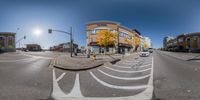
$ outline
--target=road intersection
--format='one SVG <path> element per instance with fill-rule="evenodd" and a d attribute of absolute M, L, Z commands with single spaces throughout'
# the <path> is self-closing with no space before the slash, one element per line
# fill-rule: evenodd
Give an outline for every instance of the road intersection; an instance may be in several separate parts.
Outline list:
<path fill-rule="evenodd" d="M 14 55 L 20 56 L 20 59 L 14 59 L 14 57 L 10 60 L 4 60 L 6 59 L 0 61 L 0 76 L 1 80 L 0 85 L 5 87 L 0 87 L 0 99 L 12 100 L 13 99 L 18 100 L 27 99 L 25 100 L 40 99 L 48 99 L 52 98 L 57 99 L 90 99 L 119 99 L 126 98 L 129 100 L 140 98 L 142 99 L 147 98 L 151 98 L 153 90 L 153 84 L 152 79 L 153 73 L 152 75 L 153 58 L 152 56 L 148 57 L 135 57 L 135 56 L 124 59 L 114 64 L 109 63 L 104 65 L 97 68 L 92 69 L 84 71 L 69 71 L 57 69 L 53 67 L 54 59 L 58 54 L 47 52 L 43 55 L 38 53 L 25 53 L 21 53 L 13 54 Z M 144 91 L 149 90 L 146 92 Z"/>
<path fill-rule="evenodd" d="M 90 99 L 92 97 L 99 98 L 103 98 L 108 97 L 109 99 L 113 99 L 110 97 L 121 97 L 132 96 L 130 100 L 134 98 L 137 99 L 137 98 L 133 96 L 142 93 L 145 89 L 149 87 L 149 78 L 151 77 L 152 63 L 153 60 L 151 56 L 146 58 L 138 58 L 137 60 L 133 60 L 133 58 L 129 58 L 128 60 L 121 61 L 115 64 L 106 64 L 98 68 L 92 69 L 92 70 L 76 72 L 57 70 L 58 69 L 53 69 L 53 78 L 54 76 L 53 84 L 54 84 L 52 96 L 55 98 L 59 99 L 64 98 L 74 98 L 79 99 L 77 98 L 83 99 L 84 96 L 86 99 Z M 149 95 L 148 95 L 150 99 L 153 91 L 153 89 L 152 88 Z M 145 98 L 144 94 L 143 97 Z"/>

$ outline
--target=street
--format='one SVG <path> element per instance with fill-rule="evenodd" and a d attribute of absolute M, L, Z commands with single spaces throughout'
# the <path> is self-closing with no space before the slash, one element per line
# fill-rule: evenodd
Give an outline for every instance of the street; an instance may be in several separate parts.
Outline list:
<path fill-rule="evenodd" d="M 200 67 L 199 69 L 200 64 L 199 62 L 191 61 L 186 61 L 179 59 L 176 58 L 172 56 L 167 55 L 164 51 L 157 51 L 155 52 L 154 53 L 154 89 L 155 95 L 158 100 L 199 100 L 200 96 L 200 72 Z"/>
<path fill-rule="evenodd" d="M 89 70 L 79 71 L 70 71 L 58 69 L 53 67 L 54 58 L 63 53 L 47 52 L 28 52 L 6 53 L 0 55 L 0 86 L 0 100 L 18 100 L 53 99 L 64 100 L 68 99 L 75 100 L 83 99 L 87 100 L 94 99 L 103 99 L 108 100 L 112 99 L 119 100 L 123 99 L 132 100 L 151 98 L 153 91 L 155 96 L 154 100 L 198 100 L 200 93 L 200 85 L 199 87 L 200 80 L 199 76 L 200 69 L 199 67 L 200 63 L 195 61 L 186 61 L 170 55 L 164 51 L 160 51 L 156 50 L 155 52 L 148 57 L 141 57 L 134 55 L 128 56 L 113 64 L 109 63 L 105 63 L 104 65 Z M 151 84 L 151 78 L 153 79 L 152 81 L 153 87 Z M 152 71 L 153 73 L 153 78 L 152 75 Z"/>
<path fill-rule="evenodd" d="M 85 71 L 66 71 L 54 68 L 51 66 L 51 62 L 56 55 L 59 55 L 49 52 L 40 52 L 36 53 L 21 53 L 3 54 L 4 58 L 6 57 L 13 60 L 5 60 L 5 59 L 0 62 L 0 80 L 1 78 L 0 85 L 3 87 L 0 87 L 0 99 L 7 100 L 23 100 L 44 99 L 48 99 L 52 98 L 57 99 L 65 99 L 74 97 L 77 98 L 89 98 L 94 97 L 98 98 L 123 97 L 132 96 L 136 99 L 139 97 L 134 97 L 136 95 L 142 93 L 145 89 L 149 88 L 149 78 L 153 75 L 151 74 L 152 64 L 152 56 L 143 58 L 132 56 L 126 59 L 123 59 L 115 64 L 105 64 L 97 68 Z M 145 97 L 147 98 L 151 98 L 152 89 L 148 91 L 150 94 Z M 14 60 L 14 57 L 21 57 L 20 59 Z"/>
<path fill-rule="evenodd" d="M 200 14 L 200 0 L 113 0 L 1 0 L 0 7 L 0 96 L 0 100 L 200 100 Z"/>
<path fill-rule="evenodd" d="M 134 59 L 132 56 L 131 58 L 123 60 L 115 64 L 111 65 L 104 65 L 94 69 L 86 71 L 74 72 L 68 71 L 64 71 L 53 69 L 53 74 L 54 80 L 53 81 L 54 86 L 52 96 L 56 98 L 69 98 L 74 97 L 78 98 L 83 97 L 99 97 L 97 98 L 106 97 L 120 97 L 133 96 L 140 93 L 150 86 L 148 86 L 149 79 L 151 76 L 152 57 L 142 58 L 135 58 L 135 60 L 132 59 Z M 151 93 L 150 95 L 149 99 L 150 97 L 151 99 Z"/>
<path fill-rule="evenodd" d="M 13 60 L 1 60 L 0 65 L 0 80 L 1 78 L 0 85 L 0 99 L 3 100 L 24 100 L 43 99 L 48 99 L 50 96 L 52 89 L 52 74 L 51 69 L 48 68 L 50 61 L 50 59 L 45 59 L 41 58 L 24 56 L 22 54 L 10 53 L 12 54 L 7 53 L 9 54 L 4 54 L 0 55 L 0 56 L 4 58 L 7 56 Z M 16 57 L 17 60 L 14 60 L 14 57 Z"/>

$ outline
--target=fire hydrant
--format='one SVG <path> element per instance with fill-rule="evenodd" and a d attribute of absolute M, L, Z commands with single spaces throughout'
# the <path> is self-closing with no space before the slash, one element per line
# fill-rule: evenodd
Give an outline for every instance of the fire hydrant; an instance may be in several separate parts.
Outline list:
<path fill-rule="evenodd" d="M 93 54 L 93 60 L 96 60 L 96 54 Z"/>

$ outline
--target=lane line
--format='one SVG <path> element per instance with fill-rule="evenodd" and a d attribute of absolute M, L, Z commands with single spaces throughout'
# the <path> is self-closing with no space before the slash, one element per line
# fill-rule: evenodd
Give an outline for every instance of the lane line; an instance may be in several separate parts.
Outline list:
<path fill-rule="evenodd" d="M 114 69 L 110 67 L 103 66 L 103 67 L 111 70 L 116 72 L 127 73 L 138 73 L 147 71 L 151 70 L 151 68 L 143 69 L 144 70 L 132 71 L 126 71 L 115 69 Z"/>
<path fill-rule="evenodd" d="M 56 80 L 57 82 L 62 79 L 65 75 L 67 73 L 62 73 Z"/>
<path fill-rule="evenodd" d="M 81 92 L 80 87 L 79 77 L 79 73 L 77 73 L 76 76 L 75 82 L 74 86 L 69 94 L 67 94 L 67 97 L 84 97 Z"/>
<path fill-rule="evenodd" d="M 49 59 L 55 59 L 53 57 L 49 57 L 37 56 L 28 54 L 20 53 L 23 55 L 36 58 Z"/>
<path fill-rule="evenodd" d="M 32 58 L 24 58 L 24 59 L 12 60 L 0 60 L 0 62 L 15 62 L 22 61 L 33 60 L 31 59 L 35 60 Z"/>
<path fill-rule="evenodd" d="M 107 87 L 117 89 L 130 90 L 135 90 L 144 89 L 148 87 L 148 85 L 144 85 L 132 86 L 122 86 L 114 85 L 107 83 L 103 81 L 98 78 L 90 71 L 91 72 L 89 72 L 92 77 L 98 82 Z"/>
<path fill-rule="evenodd" d="M 52 97 L 56 99 L 57 98 L 63 97 L 67 97 L 65 93 L 62 91 L 57 82 L 55 73 L 55 69 L 53 69 L 53 88 Z"/>
<path fill-rule="evenodd" d="M 106 73 L 101 70 L 97 69 L 97 70 L 103 74 L 112 78 L 123 80 L 139 80 L 147 78 L 151 76 L 151 74 L 145 75 L 146 76 L 133 77 L 122 77 L 114 76 L 110 74 Z"/>
<path fill-rule="evenodd" d="M 123 64 L 130 66 L 132 65 L 143 64 L 151 64 L 151 62 L 147 62 L 141 63 L 140 62 L 136 63 L 127 63 L 123 62 Z"/>
<path fill-rule="evenodd" d="M 55 68 L 54 70 L 53 68 L 53 88 L 52 97 L 55 99 L 63 98 L 76 97 L 84 97 L 81 92 L 80 88 L 79 75 L 80 74 L 76 74 L 75 82 L 73 87 L 71 91 L 69 92 L 71 93 L 65 94 L 59 86 L 57 82 L 63 78 L 66 73 L 61 74 L 56 80 Z"/>
<path fill-rule="evenodd" d="M 125 69 L 132 68 L 130 69 L 134 68 L 130 66 L 123 66 L 117 65 L 113 65 L 114 67 L 123 68 L 127 68 Z M 139 67 L 141 68 L 152 65 L 150 64 L 146 64 L 148 65 L 136 66 L 133 67 Z"/>

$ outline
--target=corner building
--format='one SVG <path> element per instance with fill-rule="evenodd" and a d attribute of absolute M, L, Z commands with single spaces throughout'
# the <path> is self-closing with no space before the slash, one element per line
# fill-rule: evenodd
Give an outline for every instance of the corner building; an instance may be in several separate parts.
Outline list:
<path fill-rule="evenodd" d="M 135 29 L 131 29 L 124 26 L 120 25 L 120 23 L 111 21 L 96 21 L 94 22 L 90 22 L 86 24 L 86 34 L 87 48 L 91 50 L 93 52 L 97 53 L 101 53 L 105 52 L 104 48 L 101 48 L 98 44 L 96 40 L 97 40 L 97 33 L 101 30 L 108 30 L 112 32 L 115 32 L 119 33 L 119 36 L 116 41 L 118 42 L 114 45 L 113 46 L 109 46 L 107 50 L 106 51 L 110 53 L 116 53 L 118 51 L 120 53 L 132 52 L 130 51 L 133 50 L 134 45 L 131 45 L 124 40 L 127 39 L 131 40 L 133 37 L 134 36 L 140 37 L 140 32 Z"/>

